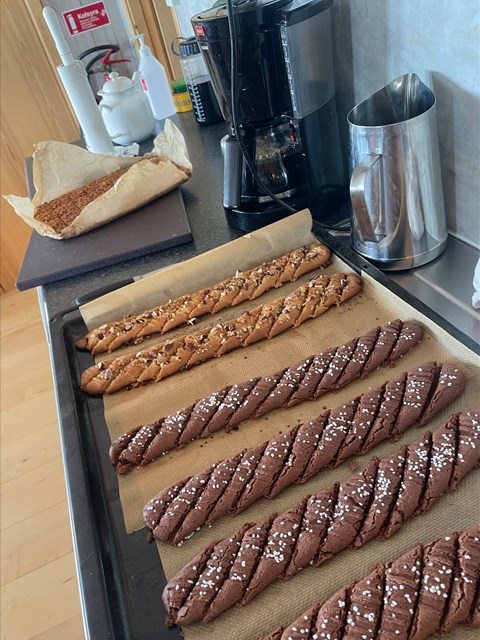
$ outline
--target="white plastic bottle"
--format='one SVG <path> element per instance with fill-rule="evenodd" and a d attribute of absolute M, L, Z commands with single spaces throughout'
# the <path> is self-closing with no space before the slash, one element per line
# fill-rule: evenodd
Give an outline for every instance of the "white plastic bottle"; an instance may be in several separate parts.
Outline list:
<path fill-rule="evenodd" d="M 140 46 L 139 50 L 140 58 L 139 68 L 142 86 L 149 100 L 155 119 L 160 120 L 171 116 L 175 114 L 176 110 L 166 72 L 162 64 L 153 55 L 150 48 L 144 42 L 144 33 L 130 38 L 131 41 L 140 40 Z"/>

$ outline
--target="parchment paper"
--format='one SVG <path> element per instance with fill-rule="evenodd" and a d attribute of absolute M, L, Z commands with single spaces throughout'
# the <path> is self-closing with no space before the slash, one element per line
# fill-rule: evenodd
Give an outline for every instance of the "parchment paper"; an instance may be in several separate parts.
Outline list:
<path fill-rule="evenodd" d="M 166 379 L 159 383 L 105 397 L 104 402 L 106 420 L 112 440 L 135 425 L 158 419 L 225 385 L 272 373 L 306 357 L 365 333 L 374 326 L 396 318 L 418 320 L 427 331 L 423 341 L 392 369 L 382 368 L 363 380 L 354 382 L 339 392 L 327 394 L 316 401 L 273 412 L 262 419 L 246 421 L 230 434 L 218 432 L 209 439 L 196 441 L 150 465 L 119 478 L 120 496 L 128 532 L 143 527 L 142 510 L 144 503 L 163 487 L 206 468 L 212 463 L 270 438 L 289 426 L 317 415 L 326 407 L 334 407 L 429 360 L 456 362 L 469 378 L 464 395 L 422 429 L 409 429 L 398 443 L 385 442 L 363 457 L 354 459 L 357 468 L 363 468 L 374 454 L 381 457 L 395 450 L 403 443 L 419 439 L 423 431 L 436 428 L 453 412 L 467 410 L 478 404 L 480 385 L 480 362 L 478 357 L 436 325 L 363 273 L 364 291 L 338 308 L 272 340 L 250 346 Z M 391 540 L 371 542 L 361 549 L 345 551 L 319 568 L 306 568 L 287 583 L 275 582 L 246 607 L 230 609 L 208 625 L 197 624 L 185 627 L 183 632 L 187 640 L 254 640 L 281 624 L 288 624 L 314 602 L 325 599 L 353 578 L 359 578 L 369 573 L 373 564 L 396 558 L 418 542 L 427 542 L 454 530 L 466 528 L 480 521 L 480 474 L 473 472 L 465 479 L 457 492 L 442 497 L 428 514 L 410 520 Z M 216 282 L 239 268 L 244 268 L 281 254 L 310 240 L 310 214 L 303 212 L 285 220 L 129 286 L 122 292 L 115 292 L 81 309 L 88 326 L 97 326 L 97 318 L 117 318 L 129 297 L 158 304 L 169 298 Z M 168 580 L 205 545 L 234 533 L 245 522 L 257 522 L 272 512 L 285 510 L 305 495 L 322 489 L 353 474 L 349 462 L 336 469 L 322 471 L 304 485 L 289 487 L 272 501 L 261 500 L 235 518 L 223 517 L 179 546 L 157 545 L 164 570 Z M 285 294 L 310 276 L 305 276 L 302 280 L 268 293 L 260 299 L 204 319 L 197 327 L 207 326 L 217 320 L 236 316 L 244 310 Z M 352 270 L 337 257 L 324 273 Z M 474 638 L 474 632 L 461 629 L 452 633 L 451 638 Z M 186 329 L 170 333 L 167 337 L 187 333 Z"/>
<path fill-rule="evenodd" d="M 87 327 L 91 329 L 105 322 L 120 318 L 128 314 L 136 314 L 182 295 L 216 283 L 235 274 L 236 270 L 248 269 L 274 257 L 282 255 L 314 240 L 311 234 L 312 219 L 308 210 L 303 210 L 295 215 L 241 237 L 223 246 L 204 253 L 180 264 L 169 267 L 113 292 L 82 306 L 80 310 Z"/>
<path fill-rule="evenodd" d="M 77 146 L 55 141 L 45 141 L 34 145 L 33 164 L 33 176 L 36 192 L 32 199 L 11 195 L 3 196 L 25 222 L 41 235 L 57 239 L 64 239 L 76 236 L 98 227 L 142 206 L 177 187 L 190 178 L 192 168 L 182 134 L 170 120 L 166 120 L 164 130 L 155 138 L 152 152 L 143 157 L 156 158 L 157 162 L 140 162 L 142 157 L 119 157 L 92 153 Z M 60 233 L 55 232 L 49 225 L 34 218 L 36 207 L 97 179 L 110 174 L 121 168 L 130 168 L 117 181 L 113 187 L 85 207 L 74 221 Z"/>

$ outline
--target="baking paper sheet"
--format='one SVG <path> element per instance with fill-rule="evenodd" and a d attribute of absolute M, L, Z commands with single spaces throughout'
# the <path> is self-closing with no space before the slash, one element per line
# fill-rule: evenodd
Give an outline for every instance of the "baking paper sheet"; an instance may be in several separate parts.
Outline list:
<path fill-rule="evenodd" d="M 312 219 L 307 209 L 290 217 L 239 238 L 225 245 L 204 253 L 180 264 L 169 267 L 104 296 L 81 307 L 80 311 L 88 328 L 91 329 L 105 322 L 120 318 L 128 314 L 136 314 L 184 294 L 190 293 L 211 285 L 235 274 L 236 270 L 242 270 L 254 267 L 262 262 L 284 254 L 298 247 L 313 241 L 311 231 Z M 232 309 L 237 310 L 242 307 L 237 306 Z M 258 300 L 253 306 L 260 304 Z"/>
<path fill-rule="evenodd" d="M 98 227 L 142 206 L 177 187 L 190 178 L 192 168 L 182 134 L 170 120 L 166 120 L 164 129 L 155 139 L 152 151 L 144 157 L 157 158 L 156 162 L 141 162 L 142 157 L 122 157 L 94 154 L 78 146 L 56 141 L 46 141 L 34 145 L 33 164 L 33 176 L 36 192 L 32 199 L 11 195 L 4 196 L 20 217 L 39 234 L 56 239 L 64 239 L 76 236 Z M 34 218 L 36 207 L 57 197 L 122 168 L 129 168 L 127 172 L 119 178 L 113 187 L 85 207 L 74 221 L 60 233 L 55 232 L 49 225 Z"/>
<path fill-rule="evenodd" d="M 398 443 L 385 442 L 363 457 L 352 459 L 358 468 L 363 468 L 374 455 L 381 457 L 396 450 L 403 443 L 419 439 L 424 430 L 437 428 L 453 412 L 467 410 L 478 404 L 480 385 L 480 361 L 477 356 L 421 314 L 363 273 L 364 291 L 339 307 L 275 338 L 236 351 L 156 383 L 104 398 L 105 416 L 112 440 L 134 426 L 160 418 L 225 385 L 272 373 L 332 346 L 341 344 L 379 324 L 398 318 L 419 320 L 426 332 L 423 341 L 393 368 L 382 368 L 363 380 L 355 381 L 339 392 L 324 395 L 319 400 L 272 412 L 260 419 L 243 422 L 233 433 L 218 432 L 208 439 L 195 441 L 179 451 L 171 452 L 152 464 L 118 478 L 127 531 L 142 528 L 142 506 L 162 488 L 206 468 L 212 463 L 267 440 L 288 427 L 317 415 L 327 407 L 334 407 L 354 397 L 430 360 L 455 362 L 469 378 L 464 395 L 422 429 L 411 428 Z M 442 497 L 429 513 L 410 520 L 391 540 L 371 542 L 362 548 L 343 552 L 319 568 L 306 568 L 287 583 L 275 582 L 246 607 L 230 609 L 208 625 L 199 624 L 183 627 L 186 640 L 254 640 L 281 624 L 288 624 L 314 602 L 325 599 L 353 578 L 359 578 L 369 573 L 373 564 L 394 559 L 418 542 L 427 542 L 454 530 L 467 528 L 480 521 L 480 474 L 473 472 L 465 479 L 457 492 Z M 203 255 L 165 270 L 83 307 L 82 313 L 89 329 L 106 320 L 121 317 L 128 302 L 128 310 L 140 311 L 186 292 L 213 284 L 239 269 L 249 267 L 284 253 L 310 240 L 311 219 L 308 212 L 303 212 Z M 170 578 L 198 552 L 211 542 L 232 534 L 245 522 L 257 522 L 272 512 L 285 510 L 304 496 L 347 478 L 352 474 L 351 461 L 336 469 L 322 471 L 304 485 L 289 487 L 272 501 L 261 500 L 235 518 L 223 517 L 179 546 L 157 545 L 166 577 Z M 195 328 L 238 315 L 244 310 L 284 295 L 309 278 L 308 274 L 299 281 L 267 293 L 259 299 L 205 318 Z M 352 270 L 336 256 L 324 274 Z M 475 632 L 460 629 L 451 634 L 451 638 L 471 640 Z M 189 332 L 189 328 L 167 333 L 167 338 Z M 163 338 L 158 336 L 149 343 L 161 342 Z"/>

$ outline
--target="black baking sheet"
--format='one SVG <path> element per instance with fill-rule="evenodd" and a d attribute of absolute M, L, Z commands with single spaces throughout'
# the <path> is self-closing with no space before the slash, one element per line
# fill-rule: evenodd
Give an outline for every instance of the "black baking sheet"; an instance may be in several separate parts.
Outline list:
<path fill-rule="evenodd" d="M 104 417 L 102 397 L 90 397 L 79 390 L 80 373 L 93 363 L 90 355 L 77 350 L 74 345 L 76 340 L 85 334 L 86 327 L 78 311 L 55 317 L 51 322 L 53 359 L 57 388 L 57 398 L 67 489 L 83 613 L 87 632 L 92 640 L 103 638 L 146 640 L 179 640 L 181 636 L 178 629 L 169 629 L 164 625 L 165 613 L 160 599 L 165 580 L 156 547 L 146 543 L 146 529 L 127 535 L 118 494 L 117 476 L 108 459 L 110 440 Z"/>
<path fill-rule="evenodd" d="M 177 628 L 169 629 L 164 624 L 165 613 L 161 601 L 161 594 L 166 581 L 156 547 L 146 543 L 147 529 L 127 535 L 119 499 L 117 478 L 108 458 L 110 439 L 104 417 L 102 397 L 92 397 L 80 392 L 79 385 L 81 374 L 94 361 L 88 353 L 78 351 L 74 346 L 76 340 L 85 334 L 86 328 L 77 309 L 56 316 L 50 322 L 54 368 L 57 384 L 57 397 L 64 462 L 82 604 L 87 631 L 91 639 L 106 638 L 144 640 L 179 640 L 182 636 Z M 338 253 L 354 270 L 364 269 L 393 293 L 401 297 L 478 354 L 479 346 L 402 290 L 377 269 L 354 254 L 347 253 L 338 245 Z"/>

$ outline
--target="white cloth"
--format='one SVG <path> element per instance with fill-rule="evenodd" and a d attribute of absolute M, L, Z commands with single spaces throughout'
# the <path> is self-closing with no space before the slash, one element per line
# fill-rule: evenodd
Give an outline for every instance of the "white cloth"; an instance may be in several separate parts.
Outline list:
<path fill-rule="evenodd" d="M 480 260 L 479 258 L 474 272 L 473 285 L 475 291 L 472 297 L 472 304 L 475 309 L 480 309 Z"/>

